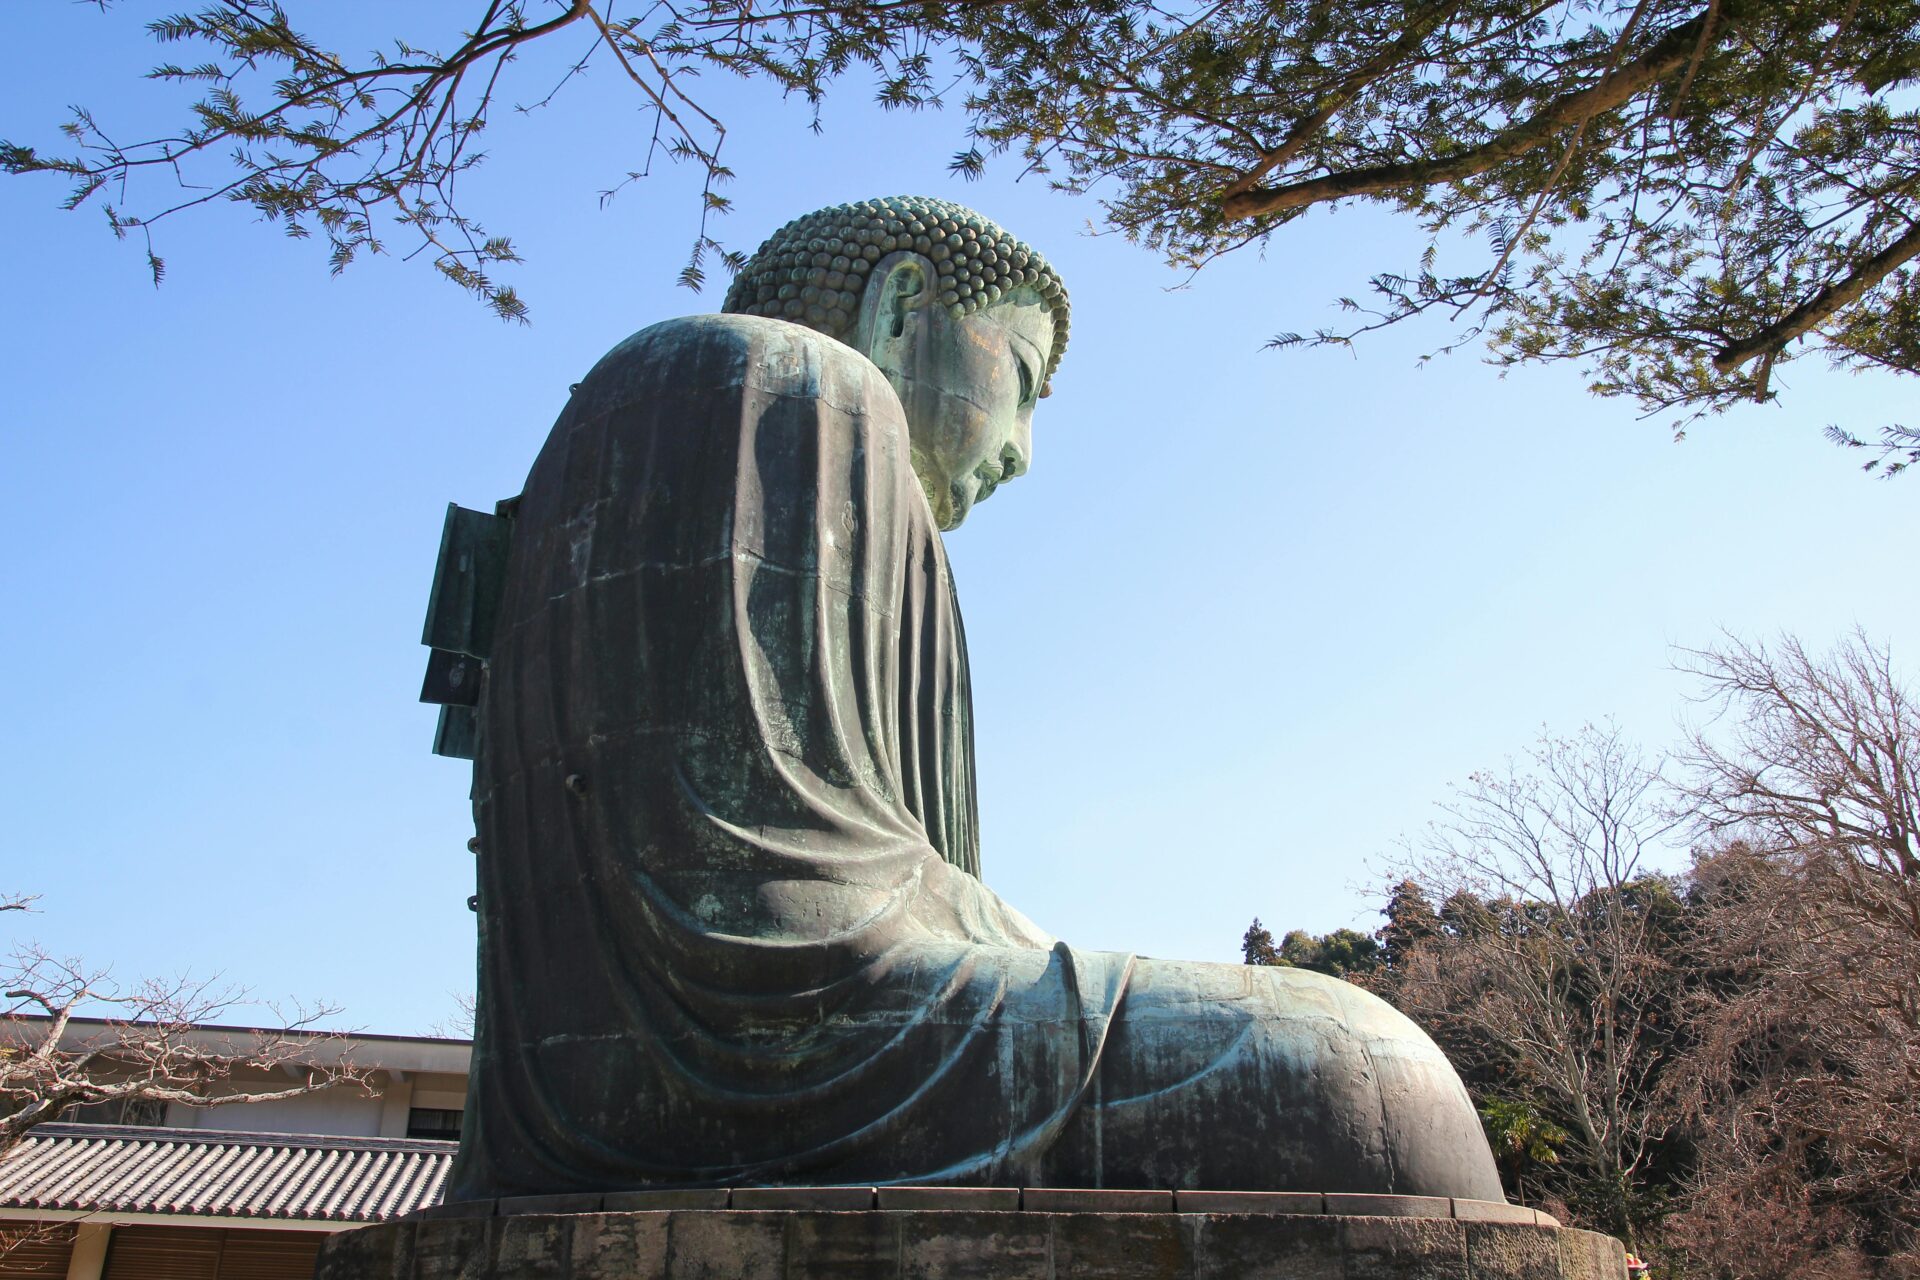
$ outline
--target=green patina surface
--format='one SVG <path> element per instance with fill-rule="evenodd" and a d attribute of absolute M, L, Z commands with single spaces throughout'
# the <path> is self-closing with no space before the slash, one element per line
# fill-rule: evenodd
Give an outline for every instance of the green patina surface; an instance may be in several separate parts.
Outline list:
<path fill-rule="evenodd" d="M 1005 903 L 981 880 L 968 668 L 957 598 L 940 538 L 1031 463 L 1033 412 L 1065 346 L 1065 293 L 1043 261 L 981 217 L 935 201 L 878 201 L 820 211 L 778 233 L 729 295 L 730 314 L 664 322 L 623 341 L 580 382 L 535 462 L 511 519 L 451 511 L 426 630 L 443 750 L 476 755 L 481 991 L 468 1119 L 449 1195 L 464 1200 L 669 1187 L 944 1184 L 1342 1192 L 1496 1200 L 1500 1185 L 1473 1106 L 1445 1058 L 1413 1024 L 1364 991 L 1307 971 L 1165 961 L 1070 947 Z"/>

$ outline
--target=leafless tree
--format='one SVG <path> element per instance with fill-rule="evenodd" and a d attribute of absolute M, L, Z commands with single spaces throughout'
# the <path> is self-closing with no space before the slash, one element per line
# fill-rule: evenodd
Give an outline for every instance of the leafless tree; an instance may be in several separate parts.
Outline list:
<path fill-rule="evenodd" d="M 1730 1201 L 1792 1205 L 1805 1221 L 1796 1248 L 1866 1244 L 1872 1254 L 1920 1267 L 1920 834 L 1920 706 L 1894 672 L 1889 652 L 1856 633 L 1823 657 L 1789 637 L 1772 646 L 1735 640 L 1685 655 L 1715 715 L 1691 735 L 1685 793 L 1700 837 L 1714 847 L 1696 869 L 1696 881 L 1711 902 L 1701 949 L 1725 987 L 1698 1024 L 1693 1099 L 1709 1141 L 1689 1211 L 1700 1233 L 1738 1217 Z M 1785 1250 L 1777 1274 L 1798 1274 Z M 1728 1237 L 1750 1234 L 1735 1221 Z"/>
<path fill-rule="evenodd" d="M 1564 1152 L 1583 1218 L 1630 1238 L 1645 1222 L 1639 1196 L 1644 1170 L 1672 1121 L 1657 1087 L 1675 978 L 1658 937 L 1676 907 L 1669 881 L 1650 873 L 1649 856 L 1671 830 L 1660 771 L 1613 727 L 1588 727 L 1570 738 L 1544 736 L 1524 761 L 1472 776 L 1393 876 L 1411 875 L 1441 900 L 1443 931 L 1415 949 L 1391 977 L 1389 995 L 1449 1047 L 1484 1059 L 1461 1064 L 1487 1094 L 1540 1107 L 1567 1136 Z"/>
<path fill-rule="evenodd" d="M 474 1037 L 477 1008 L 477 996 L 464 993 L 454 993 L 455 1008 L 452 1012 L 430 1025 L 429 1034 L 449 1039 L 470 1039 Z"/>
<path fill-rule="evenodd" d="M 287 1099 L 335 1087 L 367 1085 L 370 1072 L 331 1050 L 343 1047 L 343 1035 L 304 1031 L 339 1011 L 330 1006 L 300 1009 L 277 1030 L 244 1031 L 210 1027 L 241 1005 L 246 993 L 195 979 L 149 980 L 127 985 L 116 983 L 107 972 L 54 956 L 39 946 L 24 946 L 0 970 L 6 1004 L 0 1018 L 0 1156 L 36 1126 L 57 1119 L 76 1108 L 140 1100 L 197 1107 L 217 1107 Z M 239 1079 L 264 1071 L 293 1081 L 282 1088 L 241 1088 Z M 26 910 L 34 899 L 15 895 L 0 897 L 0 911 Z"/>
<path fill-rule="evenodd" d="M 73 1239 L 75 1226 L 72 1222 L 22 1221 L 0 1222 L 0 1265 L 6 1264 L 9 1258 L 41 1246 L 64 1250 Z M 26 1273 L 36 1275 L 29 1260 Z M 15 1258 L 14 1265 L 18 1269 L 21 1259 Z"/>

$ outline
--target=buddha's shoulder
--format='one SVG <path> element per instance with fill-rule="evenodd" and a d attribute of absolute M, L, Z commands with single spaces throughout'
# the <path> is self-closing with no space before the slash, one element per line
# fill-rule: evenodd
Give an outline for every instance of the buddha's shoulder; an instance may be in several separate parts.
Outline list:
<path fill-rule="evenodd" d="M 883 375 L 865 356 L 834 338 L 790 321 L 736 314 L 706 314 L 669 319 L 638 331 L 609 351 L 589 373 L 588 383 L 676 385 L 708 391 L 749 386 L 761 391 L 789 395 L 825 395 L 838 398 L 849 391 L 892 394 Z"/>

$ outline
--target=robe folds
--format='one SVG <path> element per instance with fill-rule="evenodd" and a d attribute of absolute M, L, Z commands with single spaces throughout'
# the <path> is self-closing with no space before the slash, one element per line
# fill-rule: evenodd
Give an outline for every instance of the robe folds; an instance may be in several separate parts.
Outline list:
<path fill-rule="evenodd" d="M 448 1198 L 743 1184 L 1153 1185 L 1414 1192 L 1498 1198 L 1498 1182 L 1466 1093 L 1426 1037 L 1373 997 L 1314 974 L 1160 962 L 1076 949 L 1044 933 L 980 881 L 967 665 L 960 615 L 938 531 L 912 468 L 901 403 L 876 366 L 843 344 L 784 321 L 729 315 L 670 320 L 622 342 L 578 385 L 535 462 L 519 505 L 480 711 L 474 799 L 478 835 L 479 996 L 468 1110 Z"/>

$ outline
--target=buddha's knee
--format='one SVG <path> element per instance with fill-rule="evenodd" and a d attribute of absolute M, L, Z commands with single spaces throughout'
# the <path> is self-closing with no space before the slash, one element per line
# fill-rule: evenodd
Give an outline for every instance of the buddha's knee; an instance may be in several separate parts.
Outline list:
<path fill-rule="evenodd" d="M 1299 969 L 1140 961 L 1110 1036 L 1098 1081 L 1090 1134 L 1106 1185 L 1137 1185 L 1436 1195 L 1499 1199 L 1499 1180 L 1473 1105 L 1446 1058 L 1422 1031 L 1385 1002 L 1344 982 Z"/>
<path fill-rule="evenodd" d="M 1283 1045 L 1301 1039 L 1297 1013 L 1304 1004 L 1313 1007 L 1321 1055 L 1315 1063 L 1298 1065 L 1314 1071 L 1301 1105 L 1317 1111 L 1322 1131 L 1342 1134 L 1352 1158 L 1385 1193 L 1499 1200 L 1505 1198 L 1477 1110 L 1450 1062 L 1426 1033 L 1386 1001 L 1352 984 L 1298 969 L 1254 969 L 1275 1012 L 1266 1022 Z M 1338 1012 L 1321 1022 L 1322 1001 Z"/>

